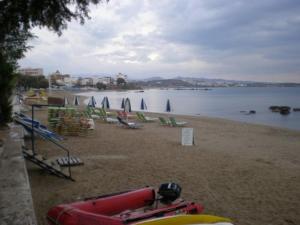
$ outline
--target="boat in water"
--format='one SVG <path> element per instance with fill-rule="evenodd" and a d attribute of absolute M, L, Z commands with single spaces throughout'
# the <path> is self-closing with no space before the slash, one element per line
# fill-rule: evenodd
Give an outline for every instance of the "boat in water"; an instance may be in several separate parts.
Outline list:
<path fill-rule="evenodd" d="M 85 200 L 68 204 L 64 204 L 56 206 L 50 209 L 47 214 L 47 220 L 49 225 L 115 225 L 134 224 L 153 219 L 185 214 L 199 214 L 204 210 L 202 205 L 180 199 L 181 189 L 179 185 L 172 183 L 168 183 L 166 184 L 162 184 L 157 193 L 153 187 L 148 187 L 131 191 L 85 199 Z"/>

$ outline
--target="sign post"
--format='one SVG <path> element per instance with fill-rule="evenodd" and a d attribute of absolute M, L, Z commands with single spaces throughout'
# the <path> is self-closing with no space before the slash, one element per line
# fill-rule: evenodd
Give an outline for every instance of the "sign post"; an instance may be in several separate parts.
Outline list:
<path fill-rule="evenodd" d="M 181 144 L 184 146 L 190 146 L 195 145 L 194 137 L 193 128 L 182 128 L 182 133 Z"/>

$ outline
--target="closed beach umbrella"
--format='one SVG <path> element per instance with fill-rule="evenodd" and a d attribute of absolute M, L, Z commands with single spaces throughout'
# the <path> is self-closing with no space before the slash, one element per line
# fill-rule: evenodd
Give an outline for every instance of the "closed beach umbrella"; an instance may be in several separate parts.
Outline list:
<path fill-rule="evenodd" d="M 68 98 L 66 97 L 64 97 L 64 103 L 65 107 L 67 105 L 69 105 Z"/>
<path fill-rule="evenodd" d="M 74 104 L 75 106 L 79 106 L 80 105 L 79 102 L 79 97 L 77 96 L 75 96 L 74 100 Z"/>
<path fill-rule="evenodd" d="M 91 107 L 95 108 L 96 106 L 96 102 L 93 96 L 92 96 L 89 101 L 88 104 L 89 107 Z"/>
<path fill-rule="evenodd" d="M 103 98 L 102 103 L 102 108 L 107 109 L 111 108 L 110 107 L 109 100 L 108 102 L 108 97 L 107 96 Z"/>
<path fill-rule="evenodd" d="M 122 98 L 121 108 L 124 109 L 125 105 L 125 100 L 126 99 Z"/>
<path fill-rule="evenodd" d="M 96 106 L 97 103 L 93 95 L 92 97 L 92 101 L 94 106 Z"/>
<path fill-rule="evenodd" d="M 107 95 L 105 99 L 107 100 L 105 100 L 106 108 L 109 109 L 110 107 L 110 105 Z"/>
<path fill-rule="evenodd" d="M 104 97 L 101 102 L 102 109 L 104 106 L 104 104 L 106 97 Z"/>
<path fill-rule="evenodd" d="M 170 100 L 169 99 L 167 100 L 166 111 L 168 112 L 172 111 L 171 110 Z"/>
<path fill-rule="evenodd" d="M 124 105 L 124 112 L 131 112 L 131 106 L 129 98 L 126 98 Z"/>
<path fill-rule="evenodd" d="M 141 104 L 141 108 L 140 106 L 141 110 L 147 110 L 147 107 L 145 102 L 143 98 L 142 97 Z"/>

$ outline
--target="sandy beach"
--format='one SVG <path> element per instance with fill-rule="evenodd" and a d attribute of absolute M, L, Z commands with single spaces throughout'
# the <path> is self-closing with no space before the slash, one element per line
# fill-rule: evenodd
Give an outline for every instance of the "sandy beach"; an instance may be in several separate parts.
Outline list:
<path fill-rule="evenodd" d="M 78 157 L 84 161 L 84 165 L 72 168 L 73 176 L 76 182 L 65 180 L 48 174 L 31 163 L 27 163 L 36 213 L 39 224 L 46 224 L 46 213 L 50 207 L 58 204 L 77 201 L 82 198 L 94 196 L 136 188 L 140 188 L 147 185 L 157 187 L 162 183 L 171 181 L 179 183 L 183 189 L 181 197 L 204 205 L 206 214 L 211 214 L 233 218 L 234 224 L 253 225 L 293 225 L 300 224 L 300 217 L 299 213 L 300 205 L 300 132 L 277 128 L 203 117 L 181 116 L 176 116 L 177 121 L 188 121 L 188 127 L 194 128 L 196 146 L 181 146 L 181 128 L 161 127 L 158 122 L 143 124 L 143 129 L 135 130 L 125 129 L 117 125 L 96 121 L 96 129 L 86 137 L 74 137 L 68 136 L 62 143 L 71 150 L 71 154 Z M 63 152 L 57 149 L 54 145 L 43 140 L 37 140 L 36 145 L 37 151 L 48 158 L 60 156 Z M 47 120 L 47 110 L 36 111 L 36 117 L 43 121 Z M 159 114 L 146 114 L 157 117 Z"/>

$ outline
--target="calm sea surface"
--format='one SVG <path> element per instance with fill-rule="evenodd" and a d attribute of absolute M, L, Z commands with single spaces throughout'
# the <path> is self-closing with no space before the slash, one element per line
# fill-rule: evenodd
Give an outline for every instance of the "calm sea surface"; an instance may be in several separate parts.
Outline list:
<path fill-rule="evenodd" d="M 252 123 L 261 124 L 287 128 L 296 130 L 300 130 L 300 112 L 292 112 L 288 115 L 284 116 L 277 113 L 272 113 L 268 108 L 272 105 L 286 105 L 291 107 L 300 108 L 300 87 L 289 88 L 283 87 L 264 87 L 258 88 L 214 88 L 208 91 L 202 90 L 146 90 L 143 92 L 132 91 L 120 92 L 113 91 L 97 92 L 87 92 L 79 94 L 85 96 L 94 96 L 99 107 L 104 96 L 108 97 L 111 109 L 121 109 L 122 98 L 128 97 L 131 102 L 132 111 L 140 110 L 141 100 L 143 97 L 147 106 L 147 111 L 160 113 L 165 112 L 167 99 L 170 99 L 172 109 L 171 113 L 187 115 L 198 115 L 221 118 Z M 239 111 L 255 110 L 257 114 L 251 115 L 245 115 Z"/>

